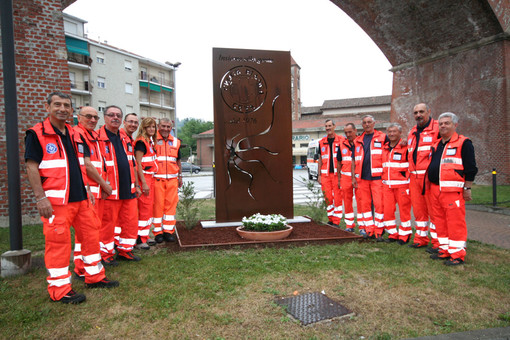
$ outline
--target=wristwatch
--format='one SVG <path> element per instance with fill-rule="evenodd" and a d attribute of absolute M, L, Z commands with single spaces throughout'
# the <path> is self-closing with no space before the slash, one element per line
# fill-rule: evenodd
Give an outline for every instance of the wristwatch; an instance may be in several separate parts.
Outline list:
<path fill-rule="evenodd" d="M 471 190 L 471 187 L 463 187 L 464 191 Z"/>

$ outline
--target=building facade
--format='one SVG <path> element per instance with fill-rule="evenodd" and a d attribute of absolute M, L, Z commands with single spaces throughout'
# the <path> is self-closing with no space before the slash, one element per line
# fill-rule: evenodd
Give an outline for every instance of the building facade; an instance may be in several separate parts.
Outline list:
<path fill-rule="evenodd" d="M 354 98 L 336 100 L 325 100 L 322 106 L 312 107 L 301 107 L 299 115 L 300 119 L 294 119 L 294 113 L 293 111 L 292 132 L 292 152 L 294 165 L 306 165 L 307 149 L 310 142 L 315 140 L 319 140 L 325 136 L 325 120 L 330 119 L 335 122 L 337 134 L 343 135 L 343 129 L 344 125 L 351 122 L 355 124 L 360 135 L 362 132 L 361 120 L 364 115 L 368 114 L 373 115 L 376 121 L 376 129 L 380 129 L 384 130 L 390 124 L 391 96 L 378 96 L 374 97 Z M 200 134 L 192 136 L 197 139 L 197 155 L 196 160 L 197 164 L 204 168 L 210 168 L 214 161 L 214 130 L 211 129 Z"/>

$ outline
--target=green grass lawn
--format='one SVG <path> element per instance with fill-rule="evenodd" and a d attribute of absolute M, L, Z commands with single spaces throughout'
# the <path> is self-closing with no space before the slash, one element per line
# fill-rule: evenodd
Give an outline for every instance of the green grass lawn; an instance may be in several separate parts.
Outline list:
<path fill-rule="evenodd" d="M 121 282 L 120 288 L 109 290 L 92 290 L 84 288 L 83 282 L 74 281 L 73 288 L 87 295 L 87 302 L 73 306 L 50 302 L 46 290 L 46 269 L 35 266 L 27 275 L 0 279 L 0 338 L 87 339 L 154 338 L 167 339 L 361 339 L 394 339 L 432 335 L 495 327 L 510 327 L 510 251 L 469 240 L 465 266 L 451 268 L 429 258 L 426 252 L 395 244 L 367 242 L 336 245 L 313 245 L 298 247 L 245 249 L 238 247 L 222 250 L 172 251 L 161 244 L 148 251 L 137 251 L 144 259 L 138 263 L 124 263 L 114 268 L 107 268 L 107 276 Z M 274 303 L 275 297 L 323 291 L 331 298 L 343 304 L 356 314 L 351 318 L 304 327 L 289 317 L 285 311 Z M 23 228 L 24 246 L 32 251 L 35 262 L 40 262 L 44 246 L 41 226 L 36 225 Z M 204 200 L 200 207 L 201 219 L 211 219 L 214 215 L 214 200 Z M 2 252 L 8 249 L 8 230 L 3 227 L 0 231 L 0 248 Z M 306 207 L 296 206 L 295 215 L 306 215 Z"/>
<path fill-rule="evenodd" d="M 480 185 L 472 185 L 472 194 L 473 200 L 466 204 L 474 204 L 492 206 L 493 202 L 493 190 L 492 186 Z M 497 207 L 510 208 L 510 185 L 499 185 L 496 190 L 497 194 Z"/>

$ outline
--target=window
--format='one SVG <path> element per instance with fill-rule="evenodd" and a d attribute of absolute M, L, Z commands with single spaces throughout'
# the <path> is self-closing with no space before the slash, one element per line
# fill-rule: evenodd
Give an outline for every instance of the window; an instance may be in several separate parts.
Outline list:
<path fill-rule="evenodd" d="M 125 93 L 132 94 L 133 94 L 133 85 L 129 83 L 125 83 Z"/>
<path fill-rule="evenodd" d="M 132 69 L 132 62 L 129 60 L 125 60 L 124 66 L 126 71 L 131 71 Z"/>
<path fill-rule="evenodd" d="M 97 63 L 102 64 L 106 63 L 105 62 L 105 56 L 103 52 L 97 52 L 96 55 L 96 59 Z"/>
<path fill-rule="evenodd" d="M 145 67 L 141 67 L 141 73 L 140 75 L 142 80 L 146 80 L 148 79 L 148 75 L 147 68 Z"/>
<path fill-rule="evenodd" d="M 98 112 L 104 113 L 106 108 L 106 102 L 102 101 L 98 101 Z"/>
<path fill-rule="evenodd" d="M 301 143 L 300 146 L 300 148 L 308 148 L 308 144 Z"/>
<path fill-rule="evenodd" d="M 103 77 L 99 77 L 98 75 L 97 80 L 97 86 L 100 88 L 106 88 L 105 82 L 105 78 Z"/>
<path fill-rule="evenodd" d="M 71 88 L 76 88 L 76 77 L 74 72 L 69 72 L 70 82 L 71 84 Z"/>

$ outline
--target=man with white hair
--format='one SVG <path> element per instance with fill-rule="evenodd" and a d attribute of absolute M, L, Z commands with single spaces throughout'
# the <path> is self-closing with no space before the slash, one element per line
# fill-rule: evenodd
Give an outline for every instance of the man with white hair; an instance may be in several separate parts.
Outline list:
<path fill-rule="evenodd" d="M 373 116 L 369 115 L 365 115 L 362 119 L 363 134 L 355 139 L 355 159 L 353 183 L 354 188 L 358 188 L 357 193 L 358 221 L 360 233 L 364 238 L 371 237 L 380 237 L 384 230 L 383 215 L 382 176 L 383 169 L 382 162 L 382 154 L 383 146 L 387 139 L 385 134 L 375 129 L 375 120 Z M 374 206 L 375 220 L 372 215 L 372 201 Z M 360 211 L 362 215 L 362 219 L 360 222 Z"/>
<path fill-rule="evenodd" d="M 466 137 L 457 133 L 458 117 L 453 113 L 447 112 L 439 115 L 439 131 L 441 138 L 433 145 L 430 164 L 427 171 L 427 178 L 430 183 L 429 197 L 439 242 L 439 252 L 431 255 L 431 259 L 445 259 L 444 265 L 455 266 L 464 263 L 466 252 L 467 230 L 465 218 L 465 201 L 471 201 L 471 186 L 477 173 L 474 149 L 471 141 Z"/>

